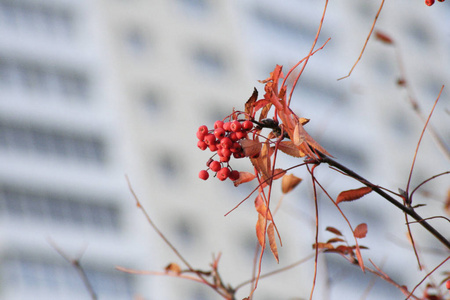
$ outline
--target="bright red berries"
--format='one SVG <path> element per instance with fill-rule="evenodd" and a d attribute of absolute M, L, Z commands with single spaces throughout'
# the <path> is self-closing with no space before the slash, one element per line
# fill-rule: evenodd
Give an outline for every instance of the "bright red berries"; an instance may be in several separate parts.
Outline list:
<path fill-rule="evenodd" d="M 425 4 L 428 6 L 432 6 L 434 4 L 435 0 L 425 0 Z"/>
<path fill-rule="evenodd" d="M 209 173 L 205 170 L 201 170 L 199 173 L 199 178 L 203 180 L 207 180 L 209 177 Z"/>
<path fill-rule="evenodd" d="M 222 168 L 220 162 L 216 161 L 212 161 L 209 166 L 209 168 L 212 170 L 210 171 L 217 172 Z"/>
<path fill-rule="evenodd" d="M 197 144 L 198 148 L 202 150 L 210 149 L 210 151 L 215 152 L 219 156 L 214 161 L 211 157 L 207 164 L 208 170 L 201 170 L 198 177 L 206 181 L 209 177 L 208 169 L 216 173 L 216 177 L 222 181 L 229 178 L 233 181 L 237 180 L 239 177 L 239 172 L 231 169 L 229 162 L 232 156 L 237 159 L 245 157 L 242 146 L 240 145 L 239 140 L 247 138 L 248 134 L 253 130 L 254 126 L 250 120 L 239 121 L 235 119 L 233 121 L 231 115 L 227 121 L 218 120 L 214 124 L 214 129 L 209 129 L 205 124 L 199 127 L 196 135 L 199 140 Z M 235 114 L 233 118 L 236 118 Z"/>

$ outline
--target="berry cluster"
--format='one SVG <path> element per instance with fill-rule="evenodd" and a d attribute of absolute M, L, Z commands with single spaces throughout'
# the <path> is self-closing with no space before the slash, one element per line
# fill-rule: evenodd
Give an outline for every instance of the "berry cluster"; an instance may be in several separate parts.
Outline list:
<path fill-rule="evenodd" d="M 214 129 L 208 129 L 206 125 L 200 126 L 197 132 L 198 143 L 197 146 L 202 150 L 209 148 L 210 151 L 217 153 L 212 156 L 218 155 L 219 159 L 217 160 L 209 159 L 207 163 L 208 169 L 216 173 L 216 177 L 220 180 L 223 181 L 229 178 L 233 181 L 239 179 L 239 172 L 231 169 L 229 162 L 232 155 L 236 159 L 245 157 L 244 152 L 239 140 L 246 138 L 248 134 L 253 128 L 253 124 L 250 120 L 245 120 L 241 122 L 237 120 L 223 121 L 219 120 L 214 123 Z M 208 170 L 202 170 L 199 174 L 199 178 L 206 180 L 209 178 Z"/>

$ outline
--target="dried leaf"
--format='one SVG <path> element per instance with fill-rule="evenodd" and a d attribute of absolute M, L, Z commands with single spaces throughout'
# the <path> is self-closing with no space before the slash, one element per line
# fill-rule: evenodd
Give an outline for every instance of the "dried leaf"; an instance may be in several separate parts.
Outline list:
<path fill-rule="evenodd" d="M 339 194 L 336 200 L 336 204 L 343 202 L 356 200 L 371 192 L 373 190 L 369 187 L 361 187 L 361 188 L 344 191 Z"/>
<path fill-rule="evenodd" d="M 288 174 L 283 176 L 282 181 L 281 187 L 282 189 L 282 193 L 286 194 L 293 190 L 302 180 L 302 179 L 292 174 Z"/>
<path fill-rule="evenodd" d="M 362 223 L 358 225 L 353 232 L 353 234 L 355 237 L 356 238 L 361 239 L 366 237 L 367 231 L 367 225 L 366 223 Z"/>
<path fill-rule="evenodd" d="M 262 248 L 264 246 L 265 232 L 265 224 L 266 222 L 264 217 L 260 214 L 258 214 L 258 220 L 256 224 L 256 235 L 260 245 L 261 245 Z"/>
<path fill-rule="evenodd" d="M 379 31 L 376 31 L 375 33 L 375 37 L 380 41 L 387 44 L 393 44 L 393 40 L 386 34 Z"/>
<path fill-rule="evenodd" d="M 261 196 L 259 194 L 255 199 L 254 203 L 257 211 L 261 216 L 265 218 L 267 213 L 267 218 L 268 220 L 272 220 L 272 216 L 270 210 L 267 210 L 267 207 L 264 202 Z"/>
<path fill-rule="evenodd" d="M 181 269 L 179 265 L 175 263 L 171 263 L 169 264 L 165 267 L 165 271 L 168 272 L 172 272 L 178 274 L 182 273 L 181 272 Z"/>
<path fill-rule="evenodd" d="M 447 214 L 450 215 L 450 188 L 447 193 L 447 195 L 444 205 L 444 209 Z"/>
<path fill-rule="evenodd" d="M 253 105 L 256 101 L 258 96 L 258 92 L 256 88 L 255 87 L 251 96 L 248 100 L 245 105 L 245 111 L 248 115 L 252 115 L 254 111 L 254 107 Z"/>
<path fill-rule="evenodd" d="M 244 153 L 246 157 L 253 157 L 259 155 L 261 151 L 262 143 L 258 141 L 254 140 L 246 139 L 244 139 L 240 141 L 240 144 L 243 149 Z"/>
<path fill-rule="evenodd" d="M 248 172 L 247 172 L 241 171 L 243 172 L 239 172 L 239 178 L 235 181 L 234 182 L 234 186 L 236 187 L 240 185 L 241 184 L 251 181 L 255 178 L 256 178 L 256 175 L 252 173 Z"/>
<path fill-rule="evenodd" d="M 341 232 L 337 229 L 333 227 L 329 226 L 324 229 L 335 234 L 339 236 L 343 236 Z"/>
<path fill-rule="evenodd" d="M 271 222 L 268 227 L 267 230 L 268 238 L 271 251 L 273 254 L 277 262 L 278 264 L 279 262 L 279 260 L 277 246 L 276 242 L 274 226 L 272 222 Z"/>
<path fill-rule="evenodd" d="M 327 241 L 327 243 L 333 243 L 340 242 L 344 242 L 345 240 L 341 238 L 339 238 L 335 237 L 337 238 L 332 238 Z"/>
<path fill-rule="evenodd" d="M 303 126 L 298 122 L 295 127 L 294 130 L 293 137 L 293 141 L 294 145 L 298 146 L 302 144 L 305 140 L 305 137 L 300 134 L 300 126 Z"/>
<path fill-rule="evenodd" d="M 366 223 L 361 223 L 355 228 L 353 233 L 356 238 L 360 238 L 360 239 L 365 237 L 367 233 L 368 230 L 367 225 Z"/>
<path fill-rule="evenodd" d="M 287 154 L 294 157 L 304 157 L 305 155 L 305 153 L 304 153 L 297 148 L 292 141 L 283 141 L 279 143 L 278 148 L 278 149 L 286 154 Z"/>
<path fill-rule="evenodd" d="M 313 244 L 313 249 L 316 249 L 316 247 L 319 249 L 330 249 L 328 250 L 334 249 L 334 246 L 333 245 L 329 243 L 324 243 L 320 242 L 316 244 Z"/>
<path fill-rule="evenodd" d="M 303 125 L 307 124 L 310 120 L 310 119 L 300 117 L 299 120 L 300 124 Z"/>

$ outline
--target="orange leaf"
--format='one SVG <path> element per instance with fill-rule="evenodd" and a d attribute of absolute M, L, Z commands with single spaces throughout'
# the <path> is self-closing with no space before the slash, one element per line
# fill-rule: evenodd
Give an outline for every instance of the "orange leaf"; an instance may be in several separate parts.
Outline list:
<path fill-rule="evenodd" d="M 244 139 L 240 141 L 240 143 L 243 149 L 245 156 L 250 157 L 256 156 L 260 154 L 262 145 L 262 143 L 258 141 L 248 139 Z"/>
<path fill-rule="evenodd" d="M 353 233 L 356 238 L 360 238 L 360 239 L 365 237 L 367 233 L 368 230 L 367 225 L 366 223 L 361 223 L 355 228 Z"/>
<path fill-rule="evenodd" d="M 336 204 L 343 202 L 356 200 L 371 192 L 373 190 L 369 187 L 361 187 L 361 188 L 344 191 L 339 194 L 336 200 Z"/>
<path fill-rule="evenodd" d="M 327 228 L 326 226 L 326 230 L 335 234 L 339 236 L 342 236 L 342 233 L 337 229 L 333 227 L 328 226 Z"/>
<path fill-rule="evenodd" d="M 265 218 L 260 214 L 258 214 L 258 220 L 256 224 L 256 235 L 260 245 L 261 245 L 262 248 L 264 246 L 265 232 Z"/>
<path fill-rule="evenodd" d="M 337 238 L 332 238 L 327 241 L 327 243 L 333 243 L 340 242 L 344 242 L 345 240 L 341 238 L 339 238 L 335 237 Z"/>
<path fill-rule="evenodd" d="M 316 249 L 316 247 L 319 249 L 326 249 L 330 250 L 335 248 L 334 247 L 333 245 L 329 243 L 324 243 L 320 242 L 316 244 L 313 244 L 313 249 Z"/>
<path fill-rule="evenodd" d="M 181 269 L 179 265 L 175 263 L 171 263 L 169 264 L 165 267 L 165 271 L 168 272 L 172 272 L 178 274 L 182 273 L 181 272 Z"/>
<path fill-rule="evenodd" d="M 235 181 L 234 182 L 234 186 L 236 187 L 241 184 L 244 183 L 251 181 L 255 178 L 256 178 L 256 175 L 252 173 L 248 172 L 247 172 L 241 171 L 243 172 L 239 172 L 239 178 Z"/>
<path fill-rule="evenodd" d="M 265 218 L 267 213 L 267 218 L 268 220 L 272 220 L 272 216 L 270 210 L 267 210 L 267 207 L 264 202 L 261 196 L 259 194 L 255 199 L 255 200 L 254 204 L 257 211 L 261 216 Z"/>
<path fill-rule="evenodd" d="M 293 190 L 302 180 L 302 179 L 292 174 L 288 174 L 290 175 L 284 175 L 282 179 L 282 193 L 286 194 L 287 193 Z"/>
<path fill-rule="evenodd" d="M 268 238 L 271 251 L 273 254 L 277 262 L 278 264 L 279 262 L 279 260 L 277 246 L 275 236 L 274 226 L 272 222 L 271 222 L 268 227 L 267 230 Z"/>

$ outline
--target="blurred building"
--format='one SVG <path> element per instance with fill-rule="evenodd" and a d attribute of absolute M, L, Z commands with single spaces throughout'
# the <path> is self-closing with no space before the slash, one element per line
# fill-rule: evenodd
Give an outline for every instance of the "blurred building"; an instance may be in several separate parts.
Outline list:
<path fill-rule="evenodd" d="M 241 109 L 255 86 L 262 92 L 264 87 L 256 81 L 265 79 L 277 64 L 283 64 L 285 71 L 308 53 L 319 23 L 324 4 L 289 1 L 274 6 L 273 1 L 143 0 L 86 1 L 48 0 L 0 0 L 0 272 L 1 276 L 0 299 L 91 299 L 77 272 L 56 250 L 73 259 L 79 258 L 99 299 L 131 299 L 140 295 L 145 299 L 210 299 L 219 298 L 208 287 L 192 282 L 158 276 L 130 275 L 116 270 L 115 266 L 144 270 L 162 271 L 169 262 L 181 263 L 148 224 L 128 189 L 125 174 L 149 215 L 170 241 L 195 268 L 208 270 L 213 256 L 221 255 L 220 270 L 224 280 L 234 286 L 250 278 L 256 242 L 254 227 L 257 219 L 252 197 L 229 216 L 223 217 L 255 187 L 250 184 L 236 189 L 230 181 L 221 183 L 213 177 L 204 183 L 196 177 L 210 155 L 197 149 L 195 132 L 202 123 L 210 126 L 236 109 Z M 330 3 L 319 46 L 332 37 L 324 49 L 311 58 L 294 96 L 293 108 L 299 115 L 312 119 L 306 129 L 336 157 L 369 179 L 380 178 L 379 184 L 396 188 L 405 185 L 414 149 L 423 124 L 411 109 L 404 91 L 395 84 L 399 73 L 395 48 L 371 40 L 361 61 L 350 78 L 339 81 L 335 79 L 345 76 L 358 56 L 379 5 L 349 2 Z M 427 114 L 440 89 L 449 79 L 449 40 L 448 5 L 439 3 L 430 9 L 422 4 L 403 3 L 411 9 L 406 17 L 400 7 L 387 3 L 378 27 L 395 38 L 410 80 Z M 296 175 L 306 178 L 303 190 L 285 199 L 277 220 L 284 244 L 280 251 L 280 266 L 267 252 L 263 273 L 308 257 L 314 238 L 314 212 L 307 172 L 296 169 Z M 310 294 L 313 261 L 288 272 L 289 283 L 281 274 L 261 282 L 255 299 L 289 299 Z M 333 261 L 322 261 L 320 284 L 332 286 L 315 290 L 317 299 L 338 299 L 345 291 L 334 286 L 333 269 L 351 279 L 342 286 L 349 287 L 358 275 Z M 444 170 L 446 161 L 430 139 L 421 148 L 426 159 L 418 163 L 416 183 Z M 367 212 L 364 205 L 355 204 L 354 222 L 385 220 L 392 215 L 376 211 L 387 208 L 379 203 Z M 443 109 L 435 112 L 434 126 L 448 142 L 448 116 Z M 334 193 L 354 183 L 328 176 L 323 178 Z M 320 226 L 346 226 L 328 213 L 329 204 L 322 204 L 326 218 Z M 237 169 L 252 171 L 248 162 L 231 162 Z M 441 56 L 439 60 L 422 60 L 426 52 Z M 250 285 L 237 293 L 242 299 L 250 292 Z M 393 288 L 384 293 L 387 298 L 399 295 Z M 281 157 L 280 164 L 292 164 L 291 160 Z M 361 294 L 370 279 L 361 284 Z M 386 291 L 386 284 L 374 288 Z"/>

